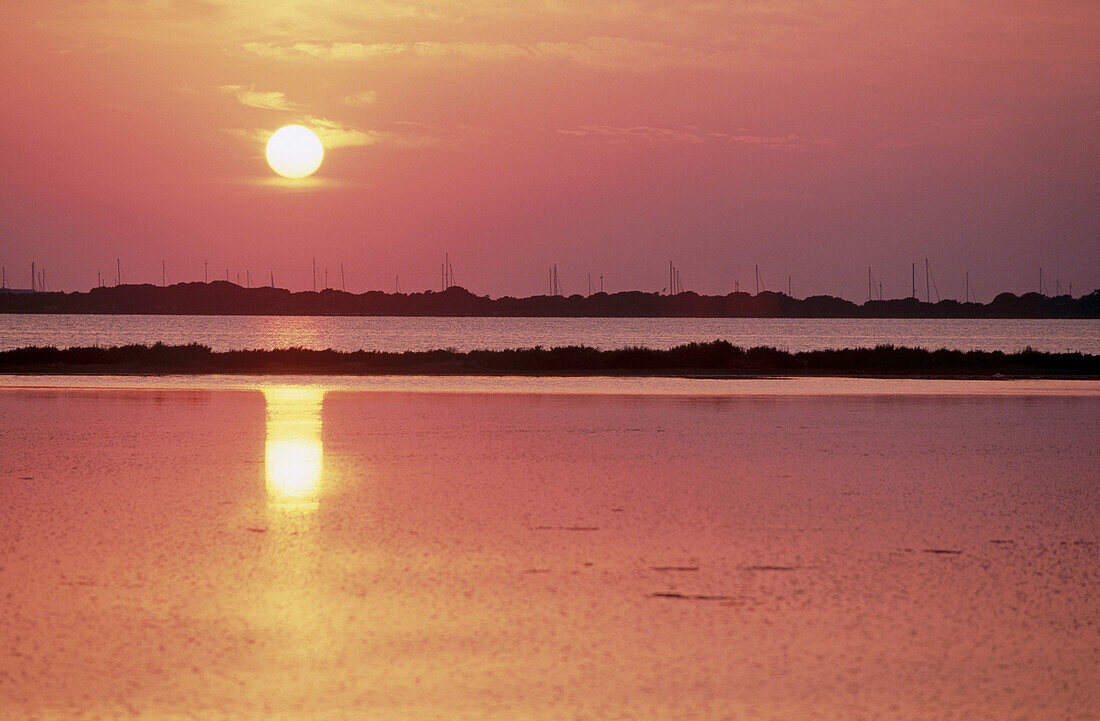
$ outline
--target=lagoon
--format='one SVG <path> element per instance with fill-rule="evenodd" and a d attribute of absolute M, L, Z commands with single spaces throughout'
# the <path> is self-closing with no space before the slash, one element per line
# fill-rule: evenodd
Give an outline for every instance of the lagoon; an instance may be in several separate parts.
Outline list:
<path fill-rule="evenodd" d="M 0 314 L 0 350 L 37 345 L 59 347 L 164 343 L 170 345 L 201 343 L 217 351 L 301 347 L 313 349 L 401 351 L 452 348 L 461 351 L 541 346 L 586 345 L 606 350 L 636 345 L 663 350 L 681 344 L 722 339 L 744 347 L 766 345 L 793 352 L 833 348 L 868 347 L 886 343 L 924 348 L 1015 352 L 1030 347 L 1040 351 L 1100 354 L 1100 319 L 904 319 L 680 318 L 535 318 L 295 316 L 215 316 Z"/>
<path fill-rule="evenodd" d="M 49 719 L 128 716 L 222 719 L 743 718 L 1082 719 L 1100 704 L 1097 580 L 1100 575 L 1100 487 L 1096 441 L 1100 410 L 1097 382 L 857 380 L 521 379 L 58 378 L 0 377 L 0 581 L 6 612 L 0 620 L 0 717 Z"/>

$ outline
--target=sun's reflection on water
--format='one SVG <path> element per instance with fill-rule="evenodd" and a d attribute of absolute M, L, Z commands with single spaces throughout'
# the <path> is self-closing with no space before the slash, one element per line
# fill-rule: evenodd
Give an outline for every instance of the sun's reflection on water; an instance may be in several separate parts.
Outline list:
<path fill-rule="evenodd" d="M 319 510 L 324 489 L 323 430 L 322 411 L 325 389 L 297 386 L 274 386 L 263 389 L 266 406 L 266 433 L 264 461 L 266 523 L 262 525 L 262 550 L 255 574 L 257 585 L 249 594 L 246 614 L 251 624 L 267 630 L 272 643 L 284 644 L 301 658 L 322 658 L 331 639 L 322 610 L 327 602 L 323 587 L 317 583 L 322 555 L 321 526 Z"/>
<path fill-rule="evenodd" d="M 314 511 L 318 506 L 323 475 L 322 408 L 324 393 L 323 389 L 296 387 L 277 387 L 264 390 L 266 415 L 265 471 L 268 507 L 284 510 Z"/>

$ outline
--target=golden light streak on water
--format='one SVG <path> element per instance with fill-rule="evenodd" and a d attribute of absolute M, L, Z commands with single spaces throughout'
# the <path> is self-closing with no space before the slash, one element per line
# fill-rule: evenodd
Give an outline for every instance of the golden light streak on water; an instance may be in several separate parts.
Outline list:
<path fill-rule="evenodd" d="M 322 389 L 295 387 L 277 387 L 264 390 L 266 406 L 265 472 L 268 506 L 285 510 L 316 510 L 320 496 L 323 472 L 322 419 L 321 413 L 324 393 Z"/>
<path fill-rule="evenodd" d="M 256 575 L 257 583 L 250 589 L 242 606 L 244 615 L 253 627 L 263 629 L 276 644 L 299 659 L 320 660 L 334 641 L 334 635 L 322 612 L 324 594 L 317 581 L 322 545 L 319 533 L 319 509 L 324 487 L 324 462 L 322 409 L 325 389 L 298 386 L 274 386 L 263 390 L 265 401 L 265 449 L 266 523 L 263 527 L 263 551 L 259 567 L 267 571 Z"/>

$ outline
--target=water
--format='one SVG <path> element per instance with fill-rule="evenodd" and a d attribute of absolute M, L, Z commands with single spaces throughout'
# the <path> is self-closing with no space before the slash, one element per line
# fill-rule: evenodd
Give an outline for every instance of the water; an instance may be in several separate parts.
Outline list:
<path fill-rule="evenodd" d="M 1100 705 L 1100 616 L 1099 383 L 791 380 L 777 386 L 657 378 L 618 387 L 606 379 L 559 380 L 576 387 L 480 378 L 420 387 L 417 379 L 319 379 L 303 386 L 225 378 L 0 378 L 0 566 L 0 718 L 419 719 L 920 719 L 1089 718 Z"/>
<path fill-rule="evenodd" d="M 297 346 L 316 349 L 401 351 L 446 348 L 461 350 L 571 345 L 581 344 L 606 349 L 634 346 L 665 348 L 688 342 L 724 339 L 745 347 L 767 345 L 790 351 L 871 346 L 884 342 L 915 347 L 1015 351 L 1028 347 L 1051 352 L 1078 351 L 1100 355 L 1100 320 L 1030 319 L 770 319 L 624 318 L 461 318 L 393 317 L 23 315 L 0 315 L 0 350 L 33 345 L 59 347 L 163 342 L 170 344 L 202 343 L 216 350 L 263 349 Z"/>

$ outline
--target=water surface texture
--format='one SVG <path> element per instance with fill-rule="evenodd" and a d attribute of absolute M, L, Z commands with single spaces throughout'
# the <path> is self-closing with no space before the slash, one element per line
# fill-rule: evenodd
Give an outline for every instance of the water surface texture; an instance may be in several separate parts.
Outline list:
<path fill-rule="evenodd" d="M 96 387 L 96 379 L 68 379 L 80 387 L 7 387 L 0 395 L 0 718 L 405 719 L 1086 719 L 1100 707 L 1098 420 L 1100 399 L 1065 387 L 1053 394 L 980 392 L 1015 387 L 989 383 L 949 395 L 585 393 L 352 391 L 270 383 L 257 390 L 205 387 Z"/>
<path fill-rule="evenodd" d="M 647 318 L 494 318 L 265 316 L 41 315 L 0 314 L 0 350 L 33 345 L 56 347 L 164 343 L 173 344 L 200 343 L 218 350 L 261 349 L 295 346 L 315 349 L 400 351 L 452 348 L 462 351 L 542 346 L 584 345 L 605 349 L 640 346 L 662 349 L 685 343 L 723 339 L 744 347 L 767 345 L 790 351 L 871 346 L 882 343 L 937 349 L 942 348 L 1014 352 L 1029 346 L 1042 351 L 1100 353 L 1100 320 L 1032 319 L 778 319 Z"/>

